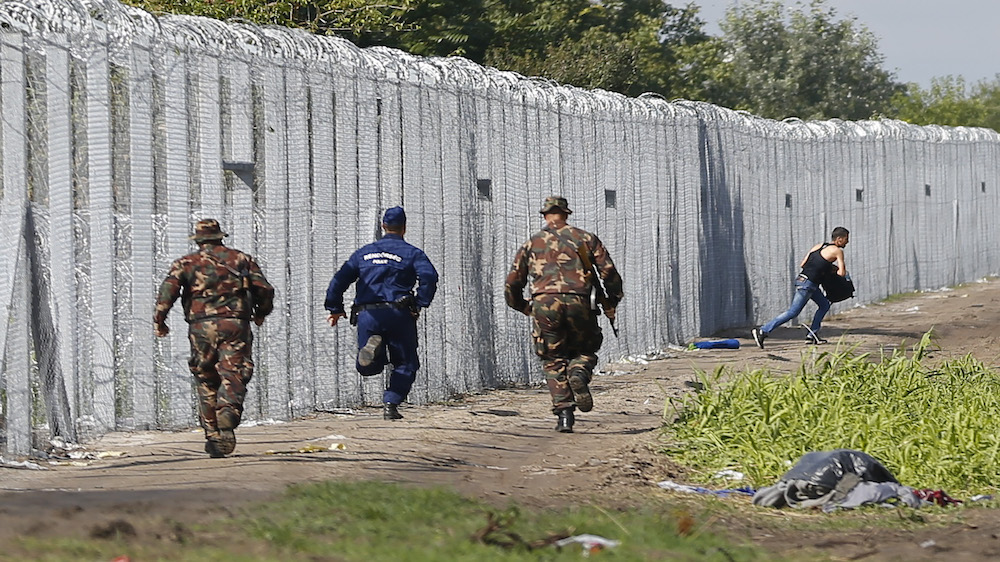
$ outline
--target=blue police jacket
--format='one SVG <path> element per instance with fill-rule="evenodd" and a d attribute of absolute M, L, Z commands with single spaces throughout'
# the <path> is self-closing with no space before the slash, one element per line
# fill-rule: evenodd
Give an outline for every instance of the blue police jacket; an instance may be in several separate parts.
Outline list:
<path fill-rule="evenodd" d="M 438 273 L 424 252 L 418 248 L 404 241 L 401 235 L 388 232 L 384 237 L 355 251 L 332 278 L 326 293 L 325 308 L 332 313 L 344 313 L 343 294 L 352 283 L 357 282 L 354 304 L 361 305 L 395 301 L 411 293 L 413 287 L 419 282 L 415 295 L 416 304 L 423 308 L 431 304 L 437 289 Z"/>

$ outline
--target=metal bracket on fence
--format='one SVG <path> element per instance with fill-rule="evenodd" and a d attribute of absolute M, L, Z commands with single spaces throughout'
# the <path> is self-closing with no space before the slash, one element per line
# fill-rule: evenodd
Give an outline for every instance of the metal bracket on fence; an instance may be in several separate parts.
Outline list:
<path fill-rule="evenodd" d="M 255 166 L 254 162 L 230 161 L 226 161 L 224 160 L 222 164 L 224 170 L 227 170 L 239 173 L 240 172 L 252 172 Z"/>
<path fill-rule="evenodd" d="M 223 160 L 222 165 L 223 170 L 231 171 L 245 183 L 248 187 L 253 188 L 253 173 L 255 166 L 255 162 L 235 161 L 229 161 Z"/>

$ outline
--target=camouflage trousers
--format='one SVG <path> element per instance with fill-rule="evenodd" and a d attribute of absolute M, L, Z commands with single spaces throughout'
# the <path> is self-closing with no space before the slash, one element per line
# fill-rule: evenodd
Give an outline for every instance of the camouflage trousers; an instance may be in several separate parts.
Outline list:
<path fill-rule="evenodd" d="M 598 324 L 598 312 L 590 309 L 588 296 L 568 294 L 538 294 L 532 298 L 533 336 L 535 354 L 540 358 L 552 400 L 554 412 L 576 406 L 566 375 L 574 369 L 583 369 L 588 384 L 598 360 L 597 352 L 603 342 L 603 335 Z"/>
<path fill-rule="evenodd" d="M 244 399 L 247 391 L 246 386 L 252 378 L 254 365 L 251 356 L 253 334 L 248 320 L 233 318 L 212 318 L 194 322 L 189 325 L 189 338 L 191 349 L 189 367 L 196 380 L 200 423 L 208 437 L 218 435 L 220 420 L 224 430 L 237 427 L 242 416 Z"/>

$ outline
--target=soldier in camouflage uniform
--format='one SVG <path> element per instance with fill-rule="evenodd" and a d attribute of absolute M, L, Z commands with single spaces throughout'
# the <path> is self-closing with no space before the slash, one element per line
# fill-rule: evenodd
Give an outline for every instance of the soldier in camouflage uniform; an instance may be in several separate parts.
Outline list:
<path fill-rule="evenodd" d="M 546 226 L 530 238 L 517 252 L 505 282 L 505 300 L 510 307 L 533 318 L 533 337 L 535 353 L 540 357 L 558 421 L 556 431 L 572 432 L 575 419 L 574 410 L 589 411 L 594 407 L 589 385 L 603 338 L 598 322 L 599 311 L 591 303 L 592 291 L 600 288 L 593 269 L 597 269 L 606 291 L 603 307 L 605 315 L 613 322 L 617 304 L 623 297 L 623 283 L 608 252 L 595 234 L 567 225 L 568 215 L 572 213 L 565 198 L 555 196 L 546 198 L 540 212 L 544 215 Z M 531 276 L 531 301 L 526 301 L 523 291 Z"/>
<path fill-rule="evenodd" d="M 233 452 L 236 442 L 234 431 L 241 419 L 246 388 L 253 375 L 251 319 L 258 327 L 272 310 L 274 290 L 250 255 L 225 246 L 221 241 L 225 236 L 215 218 L 198 221 L 192 238 L 198 245 L 198 250 L 173 262 L 168 275 L 160 287 L 153 320 L 156 335 L 162 337 L 170 332 L 165 320 L 176 298 L 181 297 L 185 318 L 189 325 L 191 352 L 189 367 L 196 380 L 201 425 L 206 435 L 206 451 L 212 457 L 222 457 Z"/>

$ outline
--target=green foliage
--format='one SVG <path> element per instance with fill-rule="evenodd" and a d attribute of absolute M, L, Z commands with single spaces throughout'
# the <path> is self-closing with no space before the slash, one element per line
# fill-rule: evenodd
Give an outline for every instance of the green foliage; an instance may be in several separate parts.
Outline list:
<path fill-rule="evenodd" d="M 766 117 L 780 119 L 792 116 L 808 119 L 838 118 L 851 120 L 866 119 L 890 111 L 892 97 L 903 88 L 893 80 L 893 75 L 882 68 L 883 57 L 878 51 L 875 36 L 855 19 L 837 19 L 836 11 L 826 6 L 826 0 L 815 0 L 788 10 L 788 19 L 783 4 L 777 0 L 757 0 L 732 6 L 721 24 L 725 49 L 724 70 L 714 69 L 714 74 L 722 83 L 713 84 L 713 91 L 727 91 L 730 99 L 709 100 Z"/>
<path fill-rule="evenodd" d="M 943 78 L 925 92 L 914 85 L 904 87 L 882 68 L 883 59 L 873 34 L 854 18 L 843 19 L 823 0 L 812 0 L 787 10 L 779 0 L 751 0 L 733 5 L 722 23 L 722 36 L 707 36 L 696 4 L 678 7 L 660 0 L 323 0 L 123 0 L 158 14 L 166 12 L 302 28 L 318 33 L 336 33 L 362 46 L 383 45 L 426 56 L 463 56 L 477 63 L 586 88 L 599 88 L 634 96 L 650 91 L 669 99 L 680 98 L 704 101 L 769 117 L 865 119 L 877 116 L 895 117 L 919 124 L 973 125 L 1000 128 L 1000 81 L 977 85 L 968 96 L 962 79 Z"/>
<path fill-rule="evenodd" d="M 894 99 L 897 118 L 914 124 L 923 125 L 935 124 L 939 125 L 985 127 L 1000 131 L 1000 74 L 992 80 L 983 80 L 969 87 L 962 77 L 949 76 L 932 79 L 931 86 L 925 90 L 912 83 L 907 85 L 906 93 L 899 93 Z"/>
<path fill-rule="evenodd" d="M 532 2 L 509 0 L 493 2 L 487 16 L 496 31 L 494 39 L 481 62 L 501 69 L 550 78 L 559 82 L 589 88 L 600 88 L 634 96 L 647 92 L 654 92 L 674 98 L 684 87 L 678 52 L 685 47 L 709 39 L 702 30 L 704 23 L 697 16 L 697 6 L 677 8 L 657 0 L 607 0 L 598 4 L 587 0 L 541 0 Z"/>
<path fill-rule="evenodd" d="M 366 0 L 315 0 L 311 1 L 265 0 L 120 0 L 124 3 L 155 13 L 166 13 L 201 16 L 224 20 L 232 18 L 260 25 L 275 25 L 302 28 L 321 34 L 339 33 L 351 38 L 356 38 L 376 30 L 401 30 L 405 27 L 400 17 L 409 9 L 412 0 L 394 0 L 390 2 Z"/>
<path fill-rule="evenodd" d="M 678 61 L 678 84 L 672 93 L 674 97 L 692 100 L 705 101 L 726 107 L 735 108 L 746 106 L 738 97 L 739 89 L 735 89 L 730 85 L 733 80 L 731 74 L 732 70 L 725 42 L 719 37 L 710 37 L 703 41 L 679 46 L 676 50 Z"/>
<path fill-rule="evenodd" d="M 494 35 L 493 28 L 485 18 L 487 4 L 494 0 L 408 0 L 405 5 L 393 13 L 402 25 L 397 29 L 390 28 L 380 31 L 374 30 L 357 38 L 360 46 L 383 45 L 394 47 L 422 56 L 462 56 L 479 62 Z"/>
<path fill-rule="evenodd" d="M 898 350 L 876 362 L 866 354 L 856 354 L 851 350 L 823 353 L 790 376 L 777 376 L 763 369 L 735 374 L 730 382 L 722 382 L 730 374 L 722 370 L 702 377 L 706 389 L 682 401 L 678 421 L 665 431 L 674 441 L 667 451 L 677 462 L 688 464 L 707 475 L 726 468 L 743 471 L 755 486 L 774 484 L 793 462 L 807 452 L 846 448 L 864 451 L 879 459 L 905 486 L 943 488 L 951 494 L 978 493 L 995 490 L 1000 479 L 1000 432 L 993 420 L 1000 407 L 1000 375 L 970 356 L 932 367 L 925 357 L 932 342 L 928 333 L 910 354 Z"/>
<path fill-rule="evenodd" d="M 639 71 L 637 67 L 638 49 L 635 45 L 624 42 L 618 37 L 599 28 L 588 29 L 579 39 L 569 39 L 557 45 L 549 45 L 540 53 L 529 51 L 520 54 L 494 50 L 489 53 L 491 64 L 502 69 L 513 70 L 526 76 L 543 76 L 565 84 L 570 84 L 584 88 L 599 88 L 611 91 L 622 92 L 630 91 L 637 83 Z"/>
<path fill-rule="evenodd" d="M 362 46 L 385 45 L 423 56 L 463 56 L 473 61 L 531 76 L 540 76 L 581 87 L 606 89 L 635 96 L 648 91 L 671 97 L 682 95 L 700 100 L 700 89 L 690 86 L 683 75 L 680 53 L 708 39 L 694 5 L 676 8 L 659 0 L 474 0 L 333 0 L 294 1 L 238 0 L 124 0 L 130 4 L 157 13 L 175 13 L 302 28 L 319 33 L 337 33 Z"/>

